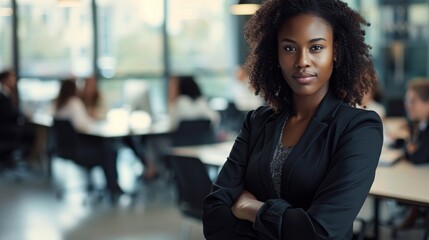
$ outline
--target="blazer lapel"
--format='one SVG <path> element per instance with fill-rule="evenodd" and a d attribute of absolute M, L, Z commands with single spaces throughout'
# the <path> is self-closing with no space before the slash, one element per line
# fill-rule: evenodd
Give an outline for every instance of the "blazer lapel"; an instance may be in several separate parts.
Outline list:
<path fill-rule="evenodd" d="M 334 116 L 338 108 L 342 104 L 342 100 L 335 97 L 332 93 L 328 92 L 320 104 L 319 107 L 300 140 L 288 157 L 283 166 L 282 173 L 282 189 L 281 196 L 285 196 L 288 190 L 288 181 L 289 177 L 293 171 L 295 165 L 300 162 L 301 159 L 309 149 L 311 149 L 314 143 L 328 126 L 330 121 Z"/>
<path fill-rule="evenodd" d="M 265 125 L 264 138 L 264 145 L 263 143 L 264 149 L 261 155 L 264 159 L 260 159 L 259 164 L 259 169 L 261 178 L 268 191 L 270 196 L 276 196 L 276 192 L 275 192 L 271 176 L 271 170 L 270 168 L 275 148 L 280 136 L 282 127 L 282 123 L 284 122 L 286 116 L 285 112 L 278 117 Z"/>

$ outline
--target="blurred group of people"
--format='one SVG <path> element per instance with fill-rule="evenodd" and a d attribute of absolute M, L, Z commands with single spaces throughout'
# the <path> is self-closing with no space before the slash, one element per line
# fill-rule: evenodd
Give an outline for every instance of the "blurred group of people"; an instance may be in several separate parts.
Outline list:
<path fill-rule="evenodd" d="M 105 100 L 98 87 L 97 82 L 95 77 L 91 76 L 86 78 L 82 90 L 77 89 L 76 79 L 70 78 L 61 80 L 61 85 L 58 96 L 55 101 L 54 112 L 54 117 L 58 119 L 69 120 L 74 128 L 78 131 L 83 132 L 87 131 L 94 127 L 101 120 L 105 120 L 108 109 Z M 124 193 L 118 184 L 117 161 L 117 150 L 115 146 L 112 142 L 95 140 L 89 137 L 81 136 L 81 139 L 88 150 L 86 158 L 91 160 L 86 163 L 90 165 L 97 165 L 102 167 L 107 181 L 107 187 L 115 196 Z M 131 135 L 122 139 L 124 144 L 132 149 L 134 153 L 142 163 L 144 167 L 142 178 L 146 180 L 151 180 L 158 175 L 155 165 L 151 159 L 150 160 L 145 152 L 141 139 Z"/>
<path fill-rule="evenodd" d="M 184 76 L 172 76 L 169 80 L 169 91 L 168 102 L 169 114 L 172 128 L 175 129 L 182 120 L 198 119 L 201 118 L 210 119 L 214 127 L 218 126 L 220 122 L 220 118 L 219 113 L 210 108 L 207 98 L 203 95 L 199 86 L 193 76 Z"/>

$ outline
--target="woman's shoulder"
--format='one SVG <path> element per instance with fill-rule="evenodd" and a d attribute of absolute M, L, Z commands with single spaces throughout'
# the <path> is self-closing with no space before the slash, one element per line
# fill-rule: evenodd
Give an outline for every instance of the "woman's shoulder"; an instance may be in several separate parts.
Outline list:
<path fill-rule="evenodd" d="M 255 121 L 264 121 L 268 120 L 272 118 L 275 118 L 279 116 L 279 113 L 277 113 L 269 106 L 264 105 L 259 107 L 254 110 L 252 110 L 247 113 L 247 117 L 250 118 Z"/>
<path fill-rule="evenodd" d="M 76 96 L 72 96 L 74 97 L 71 97 L 67 103 L 74 106 L 84 106 L 83 100 L 80 98 Z"/>
<path fill-rule="evenodd" d="M 349 104 L 343 103 L 338 109 L 337 113 L 335 116 L 334 121 L 338 122 L 342 122 L 349 125 L 354 122 L 356 124 L 360 124 L 364 122 L 371 122 L 373 123 L 382 125 L 382 121 L 380 117 L 375 111 L 363 109 L 351 106 Z"/>

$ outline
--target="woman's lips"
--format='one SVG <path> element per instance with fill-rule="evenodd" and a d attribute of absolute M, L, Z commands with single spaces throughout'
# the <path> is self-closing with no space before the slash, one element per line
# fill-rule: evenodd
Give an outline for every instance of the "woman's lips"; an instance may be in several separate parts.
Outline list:
<path fill-rule="evenodd" d="M 312 81 L 316 79 L 316 76 L 315 75 L 305 74 L 296 74 L 298 75 L 293 75 L 293 77 L 298 83 L 303 85 L 311 83 Z"/>

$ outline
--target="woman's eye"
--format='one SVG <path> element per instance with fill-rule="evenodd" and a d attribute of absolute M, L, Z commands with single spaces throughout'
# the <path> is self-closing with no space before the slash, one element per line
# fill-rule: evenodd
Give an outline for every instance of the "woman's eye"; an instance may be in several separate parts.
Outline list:
<path fill-rule="evenodd" d="M 287 52 L 290 52 L 295 51 L 295 47 L 291 46 L 284 46 L 284 50 Z"/>
<path fill-rule="evenodd" d="M 316 45 L 311 47 L 311 51 L 316 52 L 321 51 L 324 47 L 320 45 Z"/>

